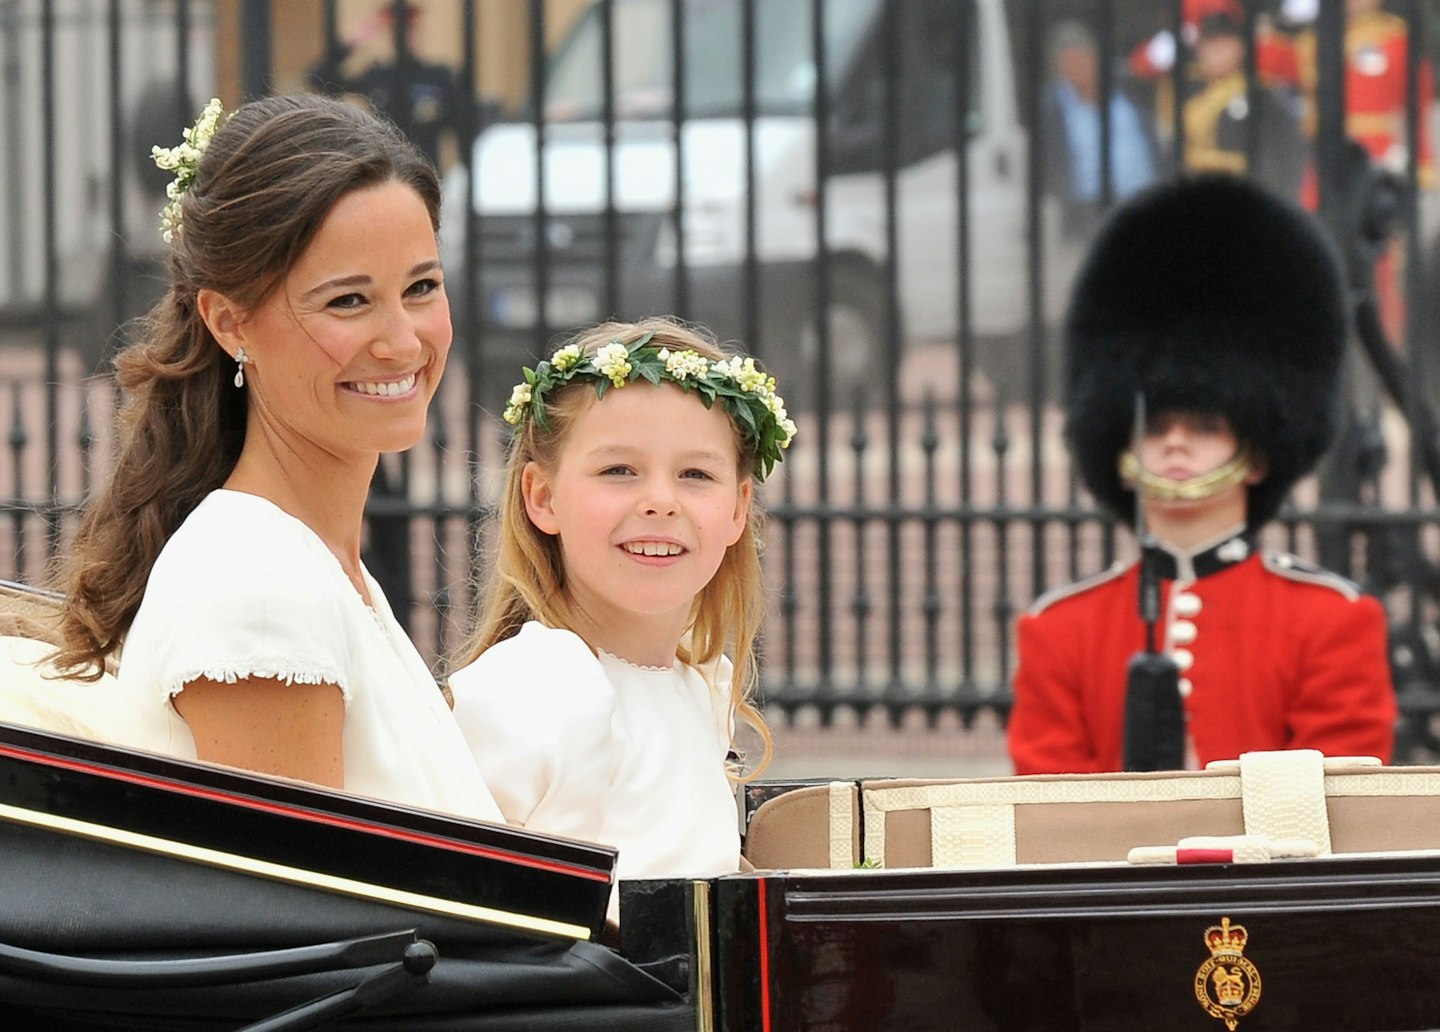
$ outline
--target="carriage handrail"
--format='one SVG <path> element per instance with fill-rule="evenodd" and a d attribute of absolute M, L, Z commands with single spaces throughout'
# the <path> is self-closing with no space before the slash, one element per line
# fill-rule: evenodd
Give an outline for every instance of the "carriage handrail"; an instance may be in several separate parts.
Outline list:
<path fill-rule="evenodd" d="M 143 960 L 85 957 L 39 951 L 0 942 L 0 974 L 31 978 L 43 981 L 99 987 L 158 989 L 224 985 L 319 972 L 366 967 L 389 962 L 407 963 L 408 951 L 418 942 L 416 929 L 410 929 L 306 946 L 204 957 Z"/>

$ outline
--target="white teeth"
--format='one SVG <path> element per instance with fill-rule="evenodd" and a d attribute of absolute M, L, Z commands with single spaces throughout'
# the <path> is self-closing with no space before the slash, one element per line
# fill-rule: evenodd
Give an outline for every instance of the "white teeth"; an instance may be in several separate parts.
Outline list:
<path fill-rule="evenodd" d="M 378 382 L 351 382 L 347 386 L 356 392 L 372 396 L 399 396 L 408 392 L 413 388 L 416 382 L 416 374 L 413 373 L 398 381 Z"/>
<path fill-rule="evenodd" d="M 633 554 L 651 556 L 668 556 L 680 554 L 683 550 L 681 545 L 661 542 L 648 541 L 625 544 L 625 549 Z"/>

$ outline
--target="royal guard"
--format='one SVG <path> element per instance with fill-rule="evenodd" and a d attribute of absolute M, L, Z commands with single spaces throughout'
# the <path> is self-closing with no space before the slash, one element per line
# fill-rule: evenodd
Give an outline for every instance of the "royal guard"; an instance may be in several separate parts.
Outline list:
<path fill-rule="evenodd" d="M 1409 167 L 1407 85 L 1409 75 L 1408 26 L 1404 19 L 1385 10 L 1383 0 L 1346 0 L 1345 61 L 1345 135 L 1361 144 L 1374 162 L 1402 175 Z M 1376 266 L 1376 290 L 1383 325 L 1391 339 L 1399 339 L 1404 327 L 1402 252 L 1393 247 L 1381 255 Z M 1416 70 L 1416 92 L 1418 111 L 1416 169 L 1418 187 L 1430 189 L 1436 182 L 1429 123 L 1425 114 L 1435 93 L 1432 67 L 1427 59 Z M 1296 82 L 1305 97 L 1304 129 L 1308 137 L 1315 136 L 1318 86 L 1317 40 L 1314 28 L 1305 27 L 1294 36 Z M 1309 23 L 1318 12 L 1318 0 L 1290 0 L 1291 22 Z M 1303 203 L 1313 211 L 1318 205 L 1318 183 L 1308 174 L 1302 193 Z"/>
<path fill-rule="evenodd" d="M 1147 643 L 1173 660 L 1183 717 L 1177 723 L 1181 764 L 1193 767 L 1253 750 L 1312 748 L 1331 755 L 1391 756 L 1396 712 L 1383 607 L 1348 581 L 1293 556 L 1263 548 L 1259 538 L 1297 480 L 1313 468 L 1333 439 L 1338 417 L 1341 364 L 1349 330 L 1343 279 L 1337 255 L 1311 214 L 1239 176 L 1208 174 L 1181 178 L 1149 189 L 1120 207 L 1101 230 L 1075 284 L 1066 323 L 1067 438 L 1076 470 L 1093 497 L 1127 526 L 1140 517 L 1157 604 L 1149 628 L 1142 616 L 1140 563 L 1125 564 L 1041 598 L 1018 622 L 1018 661 L 1008 736 L 1016 773 L 1107 772 L 1123 768 L 1128 668 Z"/>

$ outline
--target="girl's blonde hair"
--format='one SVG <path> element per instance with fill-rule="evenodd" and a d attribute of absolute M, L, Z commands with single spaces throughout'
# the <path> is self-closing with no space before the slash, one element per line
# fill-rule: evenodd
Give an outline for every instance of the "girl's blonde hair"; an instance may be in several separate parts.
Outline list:
<path fill-rule="evenodd" d="M 549 471 L 556 468 L 574 422 L 596 398 L 594 385 L 576 380 L 546 398 L 547 429 L 535 418 L 522 421 L 509 444 L 502 495 L 498 504 L 497 540 L 488 585 L 483 590 L 476 630 L 460 657 L 460 664 L 469 663 L 493 645 L 516 634 L 531 619 L 550 627 L 574 629 L 583 625 L 566 581 L 559 539 L 537 529 L 528 516 L 522 491 L 522 473 L 530 461 Z M 678 655 L 683 662 L 705 670 L 728 649 L 734 668 L 729 705 L 737 717 L 757 730 L 764 743 L 762 758 L 737 780 L 754 779 L 769 762 L 773 740 L 753 697 L 759 673 L 754 649 L 764 614 L 764 588 L 760 565 L 760 507 L 753 494 L 748 519 L 739 539 L 728 548 L 715 575 L 696 597 Z M 571 342 L 588 355 L 614 340 L 630 341 L 646 333 L 654 334 L 649 344 L 677 351 L 689 349 L 716 362 L 733 356 L 702 331 L 669 319 L 654 318 L 633 323 L 607 322 L 581 332 Z M 754 477 L 755 452 L 732 422 L 739 477 Z"/>

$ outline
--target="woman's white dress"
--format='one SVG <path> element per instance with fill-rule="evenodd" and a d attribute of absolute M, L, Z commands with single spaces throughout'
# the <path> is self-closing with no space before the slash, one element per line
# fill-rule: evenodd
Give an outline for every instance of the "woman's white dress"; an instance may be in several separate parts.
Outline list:
<path fill-rule="evenodd" d="M 205 498 L 177 530 L 156 560 L 140 607 L 124 641 L 116 683 L 128 720 L 108 736 L 134 748 L 194 759 L 194 740 L 171 700 L 188 682 L 201 677 L 222 683 L 253 676 L 304 684 L 329 683 L 340 687 L 346 706 L 343 733 L 345 791 L 485 820 L 501 820 L 499 810 L 428 667 L 394 617 L 378 584 L 364 572 L 373 607 L 367 606 L 330 550 L 307 525 L 259 496 L 219 489 Z"/>

